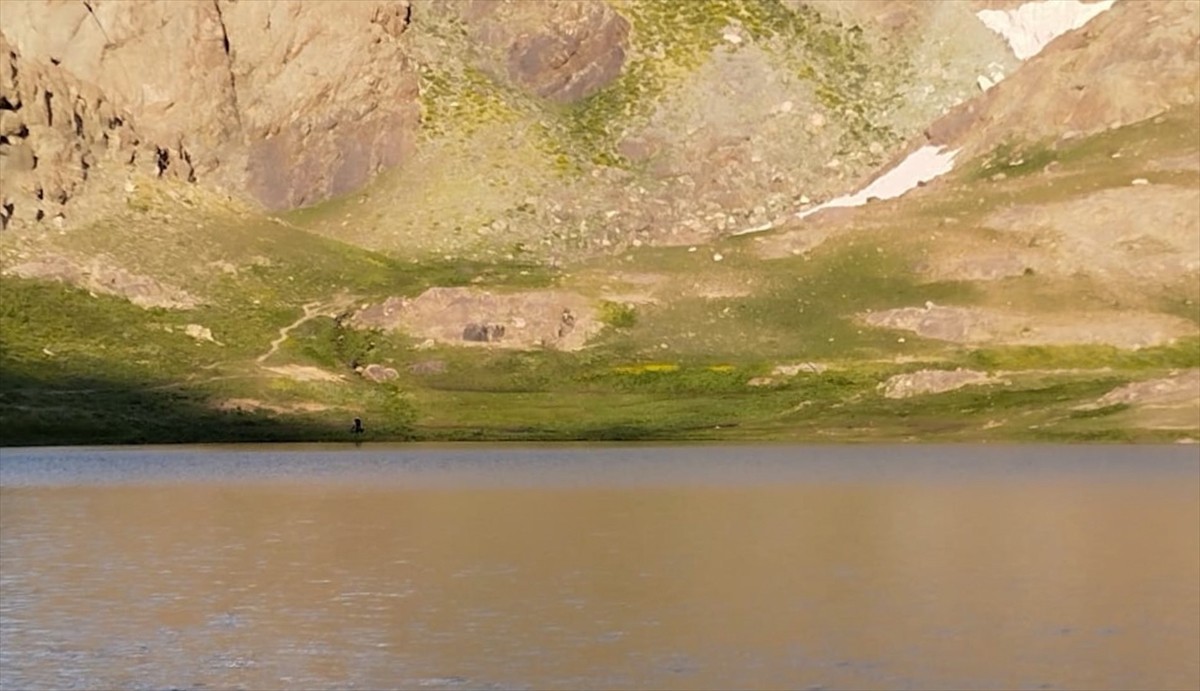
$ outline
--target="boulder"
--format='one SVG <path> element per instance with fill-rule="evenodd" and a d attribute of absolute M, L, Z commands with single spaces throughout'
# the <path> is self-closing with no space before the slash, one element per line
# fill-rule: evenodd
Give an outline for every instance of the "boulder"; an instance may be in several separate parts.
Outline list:
<path fill-rule="evenodd" d="M 210 329 L 201 325 L 192 323 L 194 324 L 187 324 L 184 331 L 186 335 L 196 340 L 217 343 Z"/>
<path fill-rule="evenodd" d="M 373 363 L 365 366 L 360 373 L 363 378 L 376 383 L 381 383 L 393 380 L 399 376 L 397 371 L 393 368 Z"/>

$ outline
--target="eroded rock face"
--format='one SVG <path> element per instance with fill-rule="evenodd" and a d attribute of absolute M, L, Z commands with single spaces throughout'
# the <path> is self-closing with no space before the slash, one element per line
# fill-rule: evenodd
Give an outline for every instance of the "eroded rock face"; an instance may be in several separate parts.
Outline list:
<path fill-rule="evenodd" d="M 461 10 L 474 39 L 490 58 L 490 70 L 539 96 L 558 103 L 574 102 L 594 93 L 618 77 L 625 60 L 630 23 L 599 0 L 556 0 L 537 2 L 520 1 L 472 0 Z"/>
<path fill-rule="evenodd" d="M 418 87 L 415 67 L 404 53 L 398 39 L 407 27 L 410 8 L 406 1 L 323 3 L 277 0 L 266 2 L 219 2 L 230 45 L 229 77 L 244 141 L 245 181 L 254 198 L 270 209 L 294 208 L 352 191 L 367 182 L 374 173 L 402 162 L 412 151 L 419 122 Z"/>
<path fill-rule="evenodd" d="M 25 223 L 62 221 L 70 213 L 67 207 L 87 181 L 106 163 L 153 166 L 153 174 L 161 173 L 154 162 L 158 148 L 132 126 L 130 113 L 97 89 L 73 76 L 59 65 L 26 60 L 15 46 L 0 32 L 0 180 L 0 227 Z M 179 166 L 165 174 L 188 174 Z"/>
<path fill-rule="evenodd" d="M 215 2 L 156 2 L 133 4 L 108 0 L 72 3 L 45 0 L 9 4 L 5 9 L 4 34 L 25 60 L 41 64 L 57 62 L 64 72 L 86 84 L 93 85 L 120 106 L 129 109 L 142 122 L 147 138 L 178 139 L 184 132 L 199 145 L 213 145 L 235 121 L 228 77 L 228 57 L 223 47 L 221 19 Z"/>
<path fill-rule="evenodd" d="M 239 196 L 247 195 L 270 209 L 292 208 L 357 188 L 379 169 L 398 163 L 408 154 L 419 119 L 416 77 L 397 40 L 407 26 L 410 8 L 406 0 L 381 0 L 347 3 L 313 3 L 294 0 L 129 3 L 106 0 L 78 3 L 33 0 L 4 6 L 4 109 L 21 114 L 21 121 L 6 115 L 4 129 L 30 127 L 29 145 L 43 148 L 42 156 L 9 143 L 6 168 L 30 168 L 33 155 L 46 170 L 79 169 L 84 153 L 105 130 L 126 128 L 139 134 L 118 137 L 115 146 L 149 149 L 131 160 L 151 173 L 213 184 Z M 36 122 L 67 138 L 33 130 L 28 109 L 46 111 Z M 76 147 L 70 137 L 84 136 L 86 146 Z"/>

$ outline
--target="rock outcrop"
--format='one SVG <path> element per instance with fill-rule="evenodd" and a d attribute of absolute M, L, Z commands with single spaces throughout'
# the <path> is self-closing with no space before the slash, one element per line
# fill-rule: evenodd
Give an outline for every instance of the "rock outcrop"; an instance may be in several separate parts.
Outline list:
<path fill-rule="evenodd" d="M 408 25 L 410 7 L 406 1 L 331 3 L 318 3 L 278 0 L 270 2 L 218 2 L 229 48 L 229 76 L 242 141 L 233 156 L 245 156 L 245 167 L 239 176 L 255 199 L 270 209 L 294 208 L 355 190 L 381 170 L 401 163 L 412 151 L 419 122 L 418 86 L 415 65 L 408 59 L 399 40 Z"/>
<path fill-rule="evenodd" d="M 2 28 L 3 54 L 0 112 L 4 112 L 2 151 L 6 175 L 43 171 L 17 181 L 20 199 L 5 200 L 5 221 L 60 212 L 28 201 L 65 203 L 103 152 L 107 159 L 141 166 L 144 172 L 210 184 L 273 209 L 293 208 L 358 188 L 380 169 L 400 163 L 410 150 L 419 119 L 416 76 L 399 43 L 410 14 L 406 0 L 316 4 L 291 0 L 238 3 L 230 0 L 130 3 L 101 0 L 73 3 L 33 0 L 6 4 Z"/>
<path fill-rule="evenodd" d="M 201 300 L 181 289 L 164 283 L 151 276 L 134 273 L 118 265 L 109 257 L 93 257 L 87 260 L 56 256 L 21 263 L 11 267 L 5 267 L 4 273 L 24 278 L 65 282 L 95 293 L 122 297 L 139 306 L 148 308 L 189 309 L 202 304 Z"/>
<path fill-rule="evenodd" d="M 1098 399 L 1092 404 L 1079 407 L 1083 409 L 1095 409 L 1119 404 L 1147 406 L 1175 406 L 1190 405 L 1194 407 L 1200 399 L 1200 369 L 1190 369 L 1179 372 L 1174 372 L 1168 377 L 1131 383 L 1114 389 Z"/>
<path fill-rule="evenodd" d="M 1126 406 L 1131 408 L 1120 416 L 1139 426 L 1154 429 L 1183 430 L 1195 430 L 1200 419 L 1200 369 L 1193 368 L 1187 370 L 1175 371 L 1166 377 L 1130 383 L 1112 390 L 1092 403 L 1078 406 L 1077 410 L 1099 410 L 1115 406 Z"/>
<path fill-rule="evenodd" d="M 578 350 L 603 327 L 590 300 L 579 294 L 553 290 L 502 294 L 466 288 L 434 287 L 413 299 L 395 297 L 356 311 L 349 323 L 356 328 L 378 328 L 386 331 L 401 330 L 412 336 L 431 339 L 439 343 L 464 346 L 485 345 L 510 349 L 554 348 L 560 350 Z"/>
<path fill-rule="evenodd" d="M 942 393 L 959 389 L 968 386 L 975 386 L 996 383 L 997 381 L 984 372 L 959 368 L 955 370 L 925 370 L 892 376 L 878 387 L 886 398 L 895 399 L 907 398 L 921 395 Z"/>
<path fill-rule="evenodd" d="M 0 229 L 11 224 L 64 221 L 69 213 L 67 207 L 87 181 L 98 174 L 105 163 L 151 166 L 155 175 L 167 172 L 158 168 L 156 145 L 145 140 L 132 124 L 129 111 L 113 101 L 97 87 L 80 80 L 61 67 L 61 61 L 28 61 L 0 32 L 0 180 Z"/>
<path fill-rule="evenodd" d="M 618 76 L 625 61 L 630 23 L 600 0 L 552 0 L 543 2 L 480 0 L 471 0 L 463 6 L 462 13 L 474 42 L 488 58 L 484 64 L 486 70 L 554 103 L 570 103 L 591 95 L 611 82 Z"/>

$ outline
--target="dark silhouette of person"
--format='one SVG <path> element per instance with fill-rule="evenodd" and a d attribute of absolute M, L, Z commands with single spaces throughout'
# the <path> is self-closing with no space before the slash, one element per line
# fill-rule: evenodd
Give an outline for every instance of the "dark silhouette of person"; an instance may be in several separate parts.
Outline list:
<path fill-rule="evenodd" d="M 353 424 L 352 433 L 357 434 L 362 434 L 364 431 L 361 418 L 356 417 Z"/>

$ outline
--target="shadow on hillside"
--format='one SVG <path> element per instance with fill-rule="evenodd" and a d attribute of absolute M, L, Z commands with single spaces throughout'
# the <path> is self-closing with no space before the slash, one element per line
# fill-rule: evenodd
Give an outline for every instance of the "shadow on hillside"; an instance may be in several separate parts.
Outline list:
<path fill-rule="evenodd" d="M 318 441 L 351 439 L 350 420 L 344 425 L 312 417 L 290 416 L 276 417 L 264 413 L 217 409 L 200 393 L 178 389 L 154 388 L 96 377 L 51 378 L 20 371 L 11 361 L 0 362 L 0 446 L 37 446 L 44 445 Z"/>

